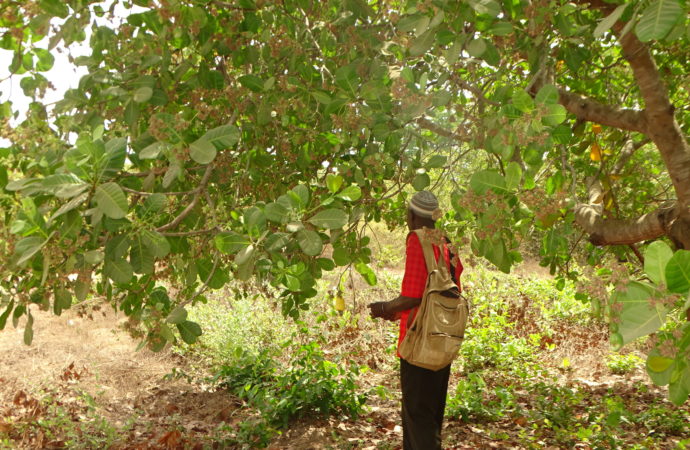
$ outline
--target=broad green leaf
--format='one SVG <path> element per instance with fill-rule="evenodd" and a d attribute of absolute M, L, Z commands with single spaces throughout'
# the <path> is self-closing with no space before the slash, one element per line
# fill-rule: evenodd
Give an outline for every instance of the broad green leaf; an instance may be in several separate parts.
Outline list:
<path fill-rule="evenodd" d="M 176 326 L 184 342 L 188 344 L 193 344 L 197 341 L 198 337 L 202 335 L 202 331 L 200 326 L 196 323 L 191 321 L 185 320 L 184 322 L 176 324 Z"/>
<path fill-rule="evenodd" d="M 145 86 L 139 88 L 134 92 L 133 97 L 134 102 L 138 103 L 142 103 L 146 102 L 151 98 L 154 90 L 150 87 Z"/>
<path fill-rule="evenodd" d="M 79 279 L 75 281 L 73 289 L 76 300 L 79 302 L 85 301 L 87 297 L 90 290 L 90 285 L 85 282 Z"/>
<path fill-rule="evenodd" d="M 203 138 L 190 143 L 190 157 L 196 162 L 200 164 L 208 164 L 214 160 L 216 156 L 217 152 L 216 147 L 210 142 Z"/>
<path fill-rule="evenodd" d="M 14 300 L 11 300 L 7 306 L 5 310 L 0 316 L 0 330 L 3 330 L 6 324 L 6 322 L 11 312 L 13 311 L 14 307 Z"/>
<path fill-rule="evenodd" d="M 289 211 L 282 203 L 272 202 L 267 204 L 264 208 L 264 213 L 267 219 L 273 222 L 278 223 L 287 223 Z"/>
<path fill-rule="evenodd" d="M 143 244 L 152 252 L 153 256 L 157 258 L 162 258 L 168 255 L 171 250 L 171 246 L 167 238 L 156 230 L 144 229 L 140 232 Z"/>
<path fill-rule="evenodd" d="M 639 39 L 643 42 L 647 42 L 654 39 L 659 40 L 665 37 L 673 28 L 680 18 L 682 18 L 684 13 L 683 9 L 677 0 L 655 0 L 644 10 L 636 27 L 635 31 Z"/>
<path fill-rule="evenodd" d="M 467 52 L 473 57 L 478 58 L 482 56 L 486 52 L 487 46 L 486 42 L 483 39 L 479 38 L 478 39 L 474 39 L 468 44 L 467 48 Z"/>
<path fill-rule="evenodd" d="M 144 210 L 145 214 L 156 213 L 160 211 L 165 207 L 167 203 L 167 198 L 165 194 L 159 193 L 155 193 L 148 196 L 144 202 Z"/>
<path fill-rule="evenodd" d="M 421 173 L 416 175 L 411 184 L 416 189 L 414 190 L 419 191 L 423 190 L 430 185 L 430 179 L 429 175 L 425 173 Z"/>
<path fill-rule="evenodd" d="M 239 129 L 233 125 L 223 125 L 210 130 L 203 135 L 202 139 L 211 143 L 215 146 L 216 150 L 220 151 L 233 146 L 239 141 L 240 137 Z"/>
<path fill-rule="evenodd" d="M 255 92 L 259 92 L 263 91 L 264 87 L 264 81 L 260 78 L 254 75 L 245 75 L 238 78 L 238 80 L 242 85 Z"/>
<path fill-rule="evenodd" d="M 567 111 L 563 105 L 557 104 L 548 104 L 546 107 L 546 113 L 542 116 L 542 121 L 545 125 L 554 126 L 558 125 L 566 119 L 567 115 Z"/>
<path fill-rule="evenodd" d="M 62 311 L 66 310 L 70 308 L 72 304 L 72 294 L 67 290 L 63 288 L 59 288 L 54 291 L 54 299 L 53 306 L 54 314 L 61 315 Z"/>
<path fill-rule="evenodd" d="M 370 286 L 375 286 L 377 283 L 377 278 L 374 272 L 369 265 L 363 262 L 358 262 L 360 263 L 355 264 L 355 268 Z"/>
<path fill-rule="evenodd" d="M 494 17 L 498 17 L 501 12 L 501 6 L 497 1 L 493 0 L 469 0 L 468 2 L 471 7 L 479 14 L 483 14 L 488 15 Z"/>
<path fill-rule="evenodd" d="M 119 185 L 113 182 L 108 182 L 97 187 L 95 193 L 94 197 L 100 210 L 107 216 L 113 219 L 118 219 L 126 217 L 128 206 L 126 197 Z"/>
<path fill-rule="evenodd" d="M 623 306 L 620 315 L 619 331 L 623 339 L 623 344 L 626 344 L 640 337 L 645 336 L 656 331 L 665 321 L 667 310 L 661 305 L 652 306 L 651 297 L 658 294 L 653 287 L 647 284 L 639 282 L 630 282 L 624 290 L 618 289 L 612 295 L 612 303 L 619 303 Z"/>
<path fill-rule="evenodd" d="M 163 178 L 162 185 L 164 188 L 168 188 L 178 177 L 182 173 L 182 169 L 177 162 L 172 162 L 166 171 Z"/>
<path fill-rule="evenodd" d="M 505 179 L 506 186 L 508 190 L 513 190 L 518 188 L 520 184 L 522 177 L 522 170 L 519 164 L 513 161 L 511 161 L 507 166 L 505 170 L 506 174 Z"/>
<path fill-rule="evenodd" d="M 30 236 L 22 239 L 15 244 L 15 254 L 18 258 L 16 264 L 21 265 L 33 257 L 46 243 L 46 239 L 38 236 Z"/>
<path fill-rule="evenodd" d="M 331 193 L 335 193 L 339 190 L 343 183 L 343 178 L 339 175 L 329 173 L 326 177 L 326 185 L 328 189 Z"/>
<path fill-rule="evenodd" d="M 534 108 L 534 101 L 530 95 L 526 91 L 519 89 L 514 92 L 512 99 L 513 105 L 519 110 L 525 113 L 531 112 Z"/>
<path fill-rule="evenodd" d="M 690 250 L 678 250 L 669 260 L 666 266 L 665 276 L 668 289 L 672 292 L 677 293 L 687 293 L 690 288 Z"/>
<path fill-rule="evenodd" d="M 497 193 L 502 193 L 506 191 L 506 182 L 502 175 L 495 170 L 488 169 L 490 170 L 484 170 L 473 174 L 470 180 L 470 186 L 477 194 L 483 194 L 490 189 Z"/>
<path fill-rule="evenodd" d="M 295 237 L 300 247 L 305 254 L 309 256 L 317 256 L 322 252 L 323 248 L 323 243 L 321 238 L 318 233 L 312 230 L 302 229 L 296 233 Z"/>
<path fill-rule="evenodd" d="M 310 192 L 308 187 L 302 184 L 299 184 L 293 188 L 290 192 L 296 195 L 296 198 L 302 207 L 306 207 L 309 203 L 310 196 Z"/>
<path fill-rule="evenodd" d="M 424 32 L 423 34 L 412 41 L 409 51 L 410 56 L 414 57 L 422 55 L 426 53 L 432 46 L 434 42 L 435 36 L 435 30 L 431 29 Z"/>
<path fill-rule="evenodd" d="M 140 234 L 138 234 L 132 237 L 132 244 L 130 250 L 130 263 L 134 272 L 142 274 L 152 274 L 154 269 L 154 256 L 150 249 L 146 247 Z"/>
<path fill-rule="evenodd" d="M 447 161 L 447 157 L 443 155 L 433 155 L 426 163 L 424 166 L 427 169 L 441 168 L 444 167 Z"/>
<path fill-rule="evenodd" d="M 100 264 L 104 259 L 104 252 L 101 250 L 92 250 L 85 253 L 84 254 L 84 261 L 89 264 L 94 265 Z"/>
<path fill-rule="evenodd" d="M 351 66 L 343 66 L 336 70 L 335 75 L 336 80 L 336 84 L 348 93 L 354 96 L 357 92 L 360 81 L 360 79 L 356 71 L 355 67 Z"/>
<path fill-rule="evenodd" d="M 647 368 L 652 371 L 658 373 L 663 372 L 669 368 L 673 363 L 673 359 L 660 356 L 650 356 L 647 361 Z"/>
<path fill-rule="evenodd" d="M 644 256 L 644 266 L 645 272 L 654 283 L 658 285 L 662 284 L 666 285 L 666 277 L 665 272 L 667 264 L 673 255 L 673 252 L 669 246 L 663 241 L 656 241 L 647 247 Z"/>
<path fill-rule="evenodd" d="M 328 229 L 336 229 L 341 228 L 348 223 L 348 214 L 342 210 L 333 208 L 320 211 L 309 219 L 308 221 L 318 227 Z"/>
<path fill-rule="evenodd" d="M 339 193 L 336 196 L 341 199 L 346 201 L 350 201 L 350 202 L 359 200 L 361 197 L 361 188 L 356 185 L 350 185 L 344 189 Z"/>
<path fill-rule="evenodd" d="M 319 103 L 326 105 L 328 105 L 332 100 L 331 96 L 325 92 L 321 91 L 312 91 L 311 94 Z"/>
<path fill-rule="evenodd" d="M 166 144 L 163 142 L 158 141 L 151 144 L 144 148 L 138 153 L 138 157 L 143 160 L 149 159 L 153 159 L 157 158 L 161 151 L 165 148 Z"/>
<path fill-rule="evenodd" d="M 690 393 L 690 368 L 687 363 L 684 369 L 679 369 L 681 371 L 676 380 L 673 380 L 673 375 L 671 381 L 669 384 L 669 398 L 674 405 L 681 406 L 685 403 Z"/>
<path fill-rule="evenodd" d="M 592 35 L 596 38 L 599 38 L 615 24 L 625 11 L 629 4 L 625 3 L 618 6 L 613 12 L 599 22 Z"/>
<path fill-rule="evenodd" d="M 539 90 L 535 97 L 535 101 L 539 103 L 548 104 L 556 104 L 559 98 L 559 94 L 558 90 L 555 85 L 550 84 L 546 84 Z"/>
<path fill-rule="evenodd" d="M 214 243 L 217 249 L 222 252 L 228 254 L 232 254 L 236 253 L 250 245 L 251 241 L 248 237 L 232 232 L 221 232 L 215 236 Z"/>
<path fill-rule="evenodd" d="M 115 282 L 121 284 L 125 284 L 130 282 L 133 276 L 133 270 L 131 265 L 125 259 L 118 259 L 110 260 L 106 259 L 103 271 L 106 276 Z"/>
<path fill-rule="evenodd" d="M 186 321 L 188 315 L 187 311 L 184 307 L 178 306 L 166 317 L 166 322 L 174 324 L 180 324 Z"/>

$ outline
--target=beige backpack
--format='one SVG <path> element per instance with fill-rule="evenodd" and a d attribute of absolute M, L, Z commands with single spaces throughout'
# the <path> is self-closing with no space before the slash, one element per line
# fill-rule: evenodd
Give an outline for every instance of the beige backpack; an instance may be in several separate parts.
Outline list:
<path fill-rule="evenodd" d="M 436 260 L 431 242 L 426 237 L 423 230 L 415 230 L 423 249 L 428 275 L 426 285 L 418 311 L 404 338 L 399 347 L 399 353 L 401 357 L 411 364 L 436 371 L 449 365 L 457 356 L 463 340 L 469 312 L 468 302 L 460 292 L 458 285 L 454 282 L 445 263 L 445 256 L 442 248 L 439 256 L 440 264 Z"/>

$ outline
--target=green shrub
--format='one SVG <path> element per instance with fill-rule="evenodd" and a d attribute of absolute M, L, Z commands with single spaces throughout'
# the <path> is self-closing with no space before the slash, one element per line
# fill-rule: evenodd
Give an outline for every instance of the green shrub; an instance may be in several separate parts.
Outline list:
<path fill-rule="evenodd" d="M 644 363 L 643 359 L 631 353 L 630 354 L 610 353 L 607 357 L 606 364 L 610 371 L 614 374 L 622 375 L 630 372 Z"/>
<path fill-rule="evenodd" d="M 362 413 L 367 394 L 359 393 L 356 381 L 361 369 L 359 366 L 347 363 L 335 363 L 326 358 L 319 344 L 315 342 L 299 345 L 290 342 L 283 345 L 283 353 L 292 353 L 293 356 L 285 370 L 279 370 L 276 362 L 278 354 L 275 350 L 267 350 L 254 354 L 245 351 L 240 353 L 233 364 L 222 366 L 216 376 L 215 380 L 259 410 L 263 419 L 271 426 L 284 427 L 292 420 L 310 414 L 342 414 L 355 418 Z"/>

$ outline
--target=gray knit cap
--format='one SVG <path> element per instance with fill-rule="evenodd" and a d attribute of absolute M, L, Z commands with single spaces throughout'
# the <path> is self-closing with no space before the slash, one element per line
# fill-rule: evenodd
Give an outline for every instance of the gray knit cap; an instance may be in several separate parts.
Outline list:
<path fill-rule="evenodd" d="M 413 211 L 418 216 L 426 218 L 435 219 L 439 211 L 439 204 L 435 195 L 428 191 L 423 190 L 416 193 L 409 202 L 409 209 Z"/>

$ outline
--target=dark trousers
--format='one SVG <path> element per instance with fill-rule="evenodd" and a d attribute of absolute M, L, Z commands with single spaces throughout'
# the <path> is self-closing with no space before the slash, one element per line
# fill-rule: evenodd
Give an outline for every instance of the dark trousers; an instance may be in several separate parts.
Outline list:
<path fill-rule="evenodd" d="M 412 365 L 401 358 L 400 363 L 400 372 L 402 399 L 403 450 L 432 450 L 441 449 L 441 432 L 450 372 L 450 365 L 438 371 L 433 371 Z"/>

